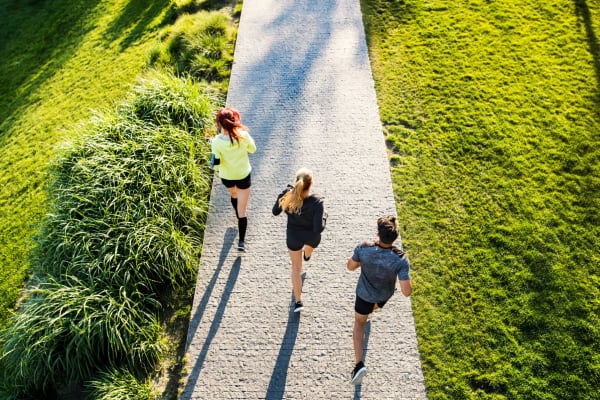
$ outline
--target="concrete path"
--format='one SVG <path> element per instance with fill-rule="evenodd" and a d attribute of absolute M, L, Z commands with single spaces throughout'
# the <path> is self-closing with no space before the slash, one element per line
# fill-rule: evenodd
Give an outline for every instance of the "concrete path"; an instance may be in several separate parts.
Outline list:
<path fill-rule="evenodd" d="M 372 317 L 368 330 L 366 361 L 369 372 L 362 385 L 354 387 L 349 382 L 353 362 L 352 335 L 354 293 L 358 272 L 346 272 L 346 262 L 357 242 L 375 237 L 377 217 L 396 212 L 383 134 L 380 122 L 358 0 L 244 0 L 227 104 L 239 109 L 259 148 L 251 158 L 253 169 L 246 254 L 238 254 L 236 221 L 226 190 L 215 178 L 188 338 L 187 373 L 182 399 L 426 399 L 410 300 L 397 293 L 382 310 Z M 271 208 L 277 195 L 292 180 L 297 169 L 304 166 L 314 170 L 314 191 L 324 196 L 329 218 L 320 246 L 305 267 L 303 298 L 306 310 L 299 315 L 291 311 L 290 263 L 285 244 L 286 216 L 272 217 Z"/>

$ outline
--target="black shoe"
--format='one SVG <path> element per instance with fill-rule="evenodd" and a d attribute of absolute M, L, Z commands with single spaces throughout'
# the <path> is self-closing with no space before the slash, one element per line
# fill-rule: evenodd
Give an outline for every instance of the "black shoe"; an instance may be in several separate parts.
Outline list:
<path fill-rule="evenodd" d="M 358 363 L 357 363 L 352 373 L 352 376 L 351 383 L 355 385 L 359 385 L 362 383 L 362 379 L 363 379 L 367 372 L 367 369 L 362 361 Z"/>
<path fill-rule="evenodd" d="M 304 310 L 304 309 L 302 301 L 298 301 L 296 302 L 295 303 L 294 312 L 297 313 Z"/>
<path fill-rule="evenodd" d="M 309 261 L 311 257 L 311 256 L 306 257 L 303 251 L 303 257 L 304 261 Z"/>
<path fill-rule="evenodd" d="M 240 240 L 238 243 L 237 250 L 239 251 L 243 251 L 241 252 L 245 251 L 245 245 L 244 241 Z"/>

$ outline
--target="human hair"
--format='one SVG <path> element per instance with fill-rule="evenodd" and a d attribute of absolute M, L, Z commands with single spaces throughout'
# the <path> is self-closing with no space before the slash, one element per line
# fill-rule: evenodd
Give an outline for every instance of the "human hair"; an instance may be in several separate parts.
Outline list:
<path fill-rule="evenodd" d="M 297 171 L 294 187 L 289 191 L 284 194 L 278 202 L 284 212 L 293 213 L 299 214 L 304 201 L 304 193 L 309 190 L 312 185 L 313 180 L 312 171 L 303 167 Z"/>
<path fill-rule="evenodd" d="M 217 126 L 223 130 L 229 137 L 232 144 L 234 140 L 239 144 L 240 132 L 242 130 L 248 130 L 248 128 L 241 123 L 241 118 L 239 112 L 235 109 L 231 107 L 225 107 L 218 110 L 216 116 L 216 120 Z"/>
<path fill-rule="evenodd" d="M 395 216 L 385 216 L 378 218 L 377 222 L 378 228 L 378 234 L 380 241 L 386 244 L 391 244 L 399 237 L 399 232 L 397 222 Z"/>

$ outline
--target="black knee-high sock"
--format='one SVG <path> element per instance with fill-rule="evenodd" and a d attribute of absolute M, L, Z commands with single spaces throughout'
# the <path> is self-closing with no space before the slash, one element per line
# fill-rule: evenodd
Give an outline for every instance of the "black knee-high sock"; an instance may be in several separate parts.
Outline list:
<path fill-rule="evenodd" d="M 247 226 L 247 217 L 238 218 L 238 220 L 239 240 L 244 242 L 246 233 Z"/>
<path fill-rule="evenodd" d="M 238 199 L 236 198 L 231 197 L 231 203 L 235 211 L 236 216 L 239 220 L 238 210 L 237 209 Z"/>

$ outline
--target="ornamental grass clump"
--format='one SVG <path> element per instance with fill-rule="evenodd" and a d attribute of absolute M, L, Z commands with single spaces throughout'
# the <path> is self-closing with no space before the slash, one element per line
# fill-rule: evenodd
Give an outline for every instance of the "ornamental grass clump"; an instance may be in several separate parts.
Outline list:
<path fill-rule="evenodd" d="M 132 374 L 126 371 L 116 370 L 112 370 L 107 372 L 103 372 L 95 379 L 87 383 L 92 388 L 90 397 L 97 400 L 148 400 L 158 398 L 154 393 L 151 386 L 147 383 L 141 382 Z"/>
<path fill-rule="evenodd" d="M 215 102 L 220 100 L 216 90 L 207 85 L 200 85 L 188 77 L 179 78 L 162 72 L 155 71 L 149 73 L 133 91 L 130 99 L 121 106 L 120 110 L 121 114 L 134 116 L 144 121 L 159 125 L 169 125 L 189 130 L 197 131 L 201 133 L 214 123 L 213 109 Z"/>
<path fill-rule="evenodd" d="M 25 392 L 40 388 L 52 388 L 74 381 L 84 381 L 93 376 L 99 365 L 110 365 L 125 366 L 134 371 L 145 372 L 159 360 L 161 348 L 159 339 L 160 325 L 151 310 L 159 306 L 154 298 L 139 292 L 129 292 L 124 287 L 117 289 L 88 286 L 76 279 L 71 278 L 62 283 L 51 279 L 28 289 L 27 298 L 23 303 L 21 312 L 16 315 L 13 322 L 3 336 L 5 340 L 4 347 L 11 350 L 4 355 L 4 362 L 13 367 L 15 373 L 23 376 L 22 387 Z"/>
<path fill-rule="evenodd" d="M 55 208 L 39 240 L 36 265 L 40 272 L 56 275 L 64 274 L 77 276 L 81 279 L 101 280 L 111 285 L 126 286 L 142 285 L 151 291 L 156 291 L 166 284 L 173 285 L 183 282 L 189 277 L 193 268 L 192 261 L 200 245 L 199 233 L 203 228 L 207 211 L 206 202 L 211 183 L 211 176 L 207 169 L 203 173 L 201 165 L 206 163 L 207 145 L 203 136 L 199 138 L 173 126 L 155 126 L 139 120 L 126 119 L 109 127 L 100 121 L 91 127 L 92 131 L 83 141 L 65 153 L 61 161 L 53 170 L 56 181 L 52 188 L 56 197 Z"/>
<path fill-rule="evenodd" d="M 100 371 L 116 370 L 129 372 L 112 380 L 114 385 L 131 376 L 144 377 L 156 369 L 164 347 L 159 316 L 163 309 L 161 299 L 194 279 L 208 207 L 212 176 L 208 165 L 209 145 L 205 137 L 220 98 L 185 79 L 152 73 L 135 88 L 130 98 L 113 112 L 101 114 L 84 126 L 79 139 L 65 149 L 51 170 L 52 182 L 49 187 L 51 212 L 41 227 L 32 258 L 33 277 L 25 291 L 19 310 L 6 330 L 0 333 L 0 382 L 5 383 L 11 396 L 56 397 L 65 387 L 80 386 L 87 390 L 87 382 L 104 382 Z M 143 398 L 144 386 L 132 385 L 137 396 L 117 398 Z"/>
<path fill-rule="evenodd" d="M 154 48 L 149 57 L 149 64 L 154 65 L 174 65 L 177 73 L 190 73 L 194 78 L 209 82 L 219 82 L 224 83 L 224 90 L 228 80 L 233 60 L 233 39 L 236 33 L 230 17 L 220 12 L 202 12 L 192 15 L 182 15 L 174 25 L 167 28 L 161 33 L 162 42 Z"/>

